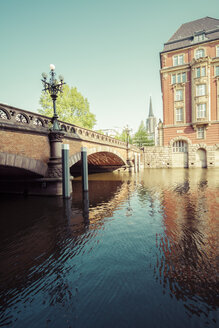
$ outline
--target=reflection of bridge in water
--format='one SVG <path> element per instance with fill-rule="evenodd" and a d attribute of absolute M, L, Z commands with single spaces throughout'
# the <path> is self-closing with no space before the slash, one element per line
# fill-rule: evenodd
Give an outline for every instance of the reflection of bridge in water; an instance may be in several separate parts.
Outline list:
<path fill-rule="evenodd" d="M 69 199 L 67 200 L 48 198 L 14 198 L 13 206 L 8 206 L 12 199 L 6 197 L 1 200 L 1 210 L 4 215 L 1 223 L 2 227 L 0 235 L 0 248 L 4 250 L 1 259 L 1 288 L 8 290 L 20 290 L 38 282 L 50 272 L 62 273 L 64 262 L 54 263 L 66 253 L 64 260 L 76 256 L 78 247 L 80 247 L 80 252 L 93 237 L 99 229 L 103 229 L 106 218 L 112 216 L 114 211 L 118 210 L 127 199 L 134 187 L 134 183 L 118 180 L 112 181 L 93 181 L 90 185 L 90 205 L 89 218 L 84 211 L 82 199 L 81 185 L 79 181 L 74 185 L 75 197 L 73 205 Z M 10 302 L 10 294 L 3 291 L 4 299 L 0 299 L 0 305 L 7 308 L 7 303 Z M 25 207 L 25 215 L 23 210 Z"/>

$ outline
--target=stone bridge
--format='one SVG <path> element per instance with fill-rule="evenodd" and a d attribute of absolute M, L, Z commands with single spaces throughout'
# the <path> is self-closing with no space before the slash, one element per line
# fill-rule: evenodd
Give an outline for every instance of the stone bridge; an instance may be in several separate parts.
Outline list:
<path fill-rule="evenodd" d="M 136 147 L 111 137 L 93 131 L 60 121 L 59 122 L 62 132 L 51 132 L 52 119 L 48 117 L 20 109 L 4 104 L 0 104 L 0 136 L 1 140 L 0 149 L 0 174 L 1 184 L 6 191 L 10 189 L 10 182 L 16 181 L 20 181 L 13 190 L 19 192 L 20 190 L 19 185 L 28 192 L 39 194 L 61 194 L 60 187 L 57 187 L 57 181 L 61 182 L 61 143 L 69 144 L 69 163 L 71 175 L 79 174 L 81 161 L 81 147 L 86 147 L 88 154 L 88 169 L 89 173 L 95 172 L 112 171 L 121 167 L 126 168 L 130 167 L 136 158 L 136 154 L 140 154 L 140 149 Z"/>

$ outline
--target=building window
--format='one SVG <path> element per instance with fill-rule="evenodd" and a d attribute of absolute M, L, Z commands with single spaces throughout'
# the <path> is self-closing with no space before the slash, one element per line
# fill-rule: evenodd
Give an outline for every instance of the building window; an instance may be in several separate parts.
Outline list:
<path fill-rule="evenodd" d="M 203 76 L 201 77 L 206 76 L 206 67 L 204 66 L 202 67 L 201 68 L 201 76 Z"/>
<path fill-rule="evenodd" d="M 175 101 L 182 101 L 183 99 L 183 90 L 181 89 L 177 89 L 179 90 L 175 90 Z"/>
<path fill-rule="evenodd" d="M 201 41 L 205 40 L 205 34 L 204 33 L 197 36 L 197 41 Z"/>
<path fill-rule="evenodd" d="M 181 74 L 181 78 L 182 82 L 186 82 L 186 73 L 184 72 L 182 73 Z"/>
<path fill-rule="evenodd" d="M 205 135 L 205 131 L 204 126 L 201 126 L 197 128 L 197 138 L 200 139 L 204 139 Z"/>
<path fill-rule="evenodd" d="M 177 83 L 181 83 L 181 73 L 180 73 L 178 74 L 177 75 Z"/>
<path fill-rule="evenodd" d="M 173 57 L 173 66 L 176 66 L 184 64 L 184 55 L 183 54 L 181 55 L 177 55 Z"/>
<path fill-rule="evenodd" d="M 204 49 L 197 49 L 195 55 L 195 57 L 196 59 L 204 57 L 205 55 Z"/>
<path fill-rule="evenodd" d="M 199 66 L 197 69 L 196 67 L 196 76 L 198 79 L 201 75 L 201 71 Z"/>
<path fill-rule="evenodd" d="M 174 74 L 172 74 L 172 84 L 175 84 L 176 82 L 176 75 Z"/>
<path fill-rule="evenodd" d="M 172 75 L 172 84 L 181 83 L 185 83 L 186 81 L 186 74 L 184 71 L 183 73 L 173 74 Z"/>
<path fill-rule="evenodd" d="M 182 122 L 183 120 L 183 108 L 176 108 L 176 122 Z"/>
<path fill-rule="evenodd" d="M 204 103 L 202 104 L 198 104 L 197 107 L 197 118 L 206 118 L 206 104 Z"/>
<path fill-rule="evenodd" d="M 205 40 L 206 38 L 205 33 L 203 32 L 197 32 L 199 33 L 195 33 L 194 40 L 194 42 L 200 42 Z"/>
<path fill-rule="evenodd" d="M 179 141 L 175 141 L 173 144 L 173 152 L 188 152 L 188 147 L 187 142 L 182 140 L 177 140 Z"/>
<path fill-rule="evenodd" d="M 206 67 L 204 66 L 200 67 L 197 67 L 196 70 L 196 77 L 198 78 L 206 76 Z"/>
<path fill-rule="evenodd" d="M 216 57 L 219 57 L 219 46 L 216 46 Z"/>
<path fill-rule="evenodd" d="M 196 96 L 202 96 L 206 95 L 206 84 L 199 84 L 201 85 L 197 85 L 196 88 Z"/>
<path fill-rule="evenodd" d="M 216 66 L 215 69 L 215 76 L 219 76 L 219 66 Z"/>

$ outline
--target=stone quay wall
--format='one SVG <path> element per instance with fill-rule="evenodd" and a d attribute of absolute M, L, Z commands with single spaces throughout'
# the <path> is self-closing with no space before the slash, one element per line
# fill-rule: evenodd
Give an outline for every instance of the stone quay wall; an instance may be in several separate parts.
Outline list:
<path fill-rule="evenodd" d="M 188 146 L 188 152 L 184 153 L 174 153 L 172 145 L 168 146 L 164 146 L 144 147 L 142 155 L 142 161 L 145 168 L 173 168 L 180 167 L 193 168 L 202 167 L 211 168 L 215 168 L 219 167 L 219 144 L 209 146 L 203 143 L 197 144 L 193 144 L 189 143 Z M 200 159 L 200 150 L 204 157 Z"/>
<path fill-rule="evenodd" d="M 147 168 L 165 168 L 170 167 L 172 166 L 171 151 L 171 147 L 154 146 L 152 147 L 144 147 L 143 154 L 143 159 L 144 167 Z"/>

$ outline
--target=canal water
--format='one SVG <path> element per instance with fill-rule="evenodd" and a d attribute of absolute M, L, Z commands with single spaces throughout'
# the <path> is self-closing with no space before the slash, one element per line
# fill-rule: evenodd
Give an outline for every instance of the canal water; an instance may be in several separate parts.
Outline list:
<path fill-rule="evenodd" d="M 219 185 L 219 170 L 193 169 L 148 169 L 139 173 L 116 173 L 96 174 L 89 177 L 89 200 L 81 193 L 81 180 L 73 180 L 73 199 L 68 201 L 60 199 L 35 197 L 0 196 L 1 219 L 0 242 L 0 304 L 1 308 L 0 327 L 76 327 L 80 328 L 101 327 L 150 327 L 185 328 L 218 327 L 218 257 Z"/>

